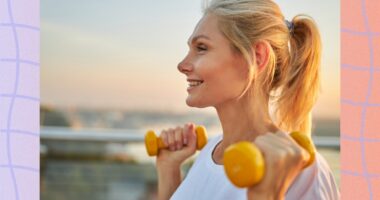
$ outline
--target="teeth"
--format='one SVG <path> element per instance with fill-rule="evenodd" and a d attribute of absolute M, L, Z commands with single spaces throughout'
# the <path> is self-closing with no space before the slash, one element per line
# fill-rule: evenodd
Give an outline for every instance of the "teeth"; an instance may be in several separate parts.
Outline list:
<path fill-rule="evenodd" d="M 189 81 L 189 86 L 191 86 L 191 87 L 200 85 L 203 81 Z"/>

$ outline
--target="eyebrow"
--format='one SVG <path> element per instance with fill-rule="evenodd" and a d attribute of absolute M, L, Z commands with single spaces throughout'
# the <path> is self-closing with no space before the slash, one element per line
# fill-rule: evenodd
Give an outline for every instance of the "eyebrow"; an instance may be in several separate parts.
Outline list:
<path fill-rule="evenodd" d="M 198 35 L 194 37 L 191 39 L 191 44 L 195 43 L 195 41 L 201 38 L 208 39 L 206 40 L 211 40 L 208 36 L 204 35 Z M 188 41 L 188 45 L 190 46 L 190 41 Z"/>

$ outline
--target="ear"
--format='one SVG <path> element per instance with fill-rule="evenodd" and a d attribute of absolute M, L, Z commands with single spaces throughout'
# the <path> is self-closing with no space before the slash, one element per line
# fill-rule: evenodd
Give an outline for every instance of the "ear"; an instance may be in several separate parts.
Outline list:
<path fill-rule="evenodd" d="M 255 55 L 256 59 L 256 63 L 259 72 L 263 70 L 267 65 L 269 61 L 269 57 L 270 47 L 269 43 L 266 41 L 259 41 L 255 43 L 252 48 L 253 48 L 253 52 Z"/>

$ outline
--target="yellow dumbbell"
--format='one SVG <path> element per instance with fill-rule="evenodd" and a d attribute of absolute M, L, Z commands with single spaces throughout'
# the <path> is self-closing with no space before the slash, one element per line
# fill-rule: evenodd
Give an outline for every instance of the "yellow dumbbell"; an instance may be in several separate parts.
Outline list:
<path fill-rule="evenodd" d="M 234 185 L 241 188 L 246 187 L 252 186 L 256 184 L 261 181 L 265 173 L 265 165 L 263 156 L 258 147 L 251 142 L 243 141 L 230 146 L 225 150 L 223 158 L 224 168 L 228 178 Z M 289 135 L 310 154 L 310 158 L 308 162 L 304 167 L 305 168 L 312 164 L 315 158 L 315 148 L 310 138 L 304 135 L 299 132 L 293 132 Z"/>
<path fill-rule="evenodd" d="M 162 139 L 156 136 L 155 132 L 151 130 L 148 130 L 145 136 L 145 145 L 147 152 L 149 156 L 156 156 L 158 153 L 159 149 L 167 148 Z M 196 130 L 197 144 L 197 149 L 199 150 L 203 148 L 207 142 L 207 135 L 206 130 L 204 126 L 196 126 L 195 132 Z"/>

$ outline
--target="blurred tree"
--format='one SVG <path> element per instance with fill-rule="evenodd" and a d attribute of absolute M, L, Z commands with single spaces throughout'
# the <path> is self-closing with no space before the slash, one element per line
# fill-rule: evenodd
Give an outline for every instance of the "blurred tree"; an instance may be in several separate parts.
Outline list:
<path fill-rule="evenodd" d="M 41 126 L 61 126 L 70 127 L 71 125 L 69 121 L 65 115 L 59 111 L 56 110 L 51 107 L 45 105 L 41 105 L 40 110 L 40 122 Z"/>

